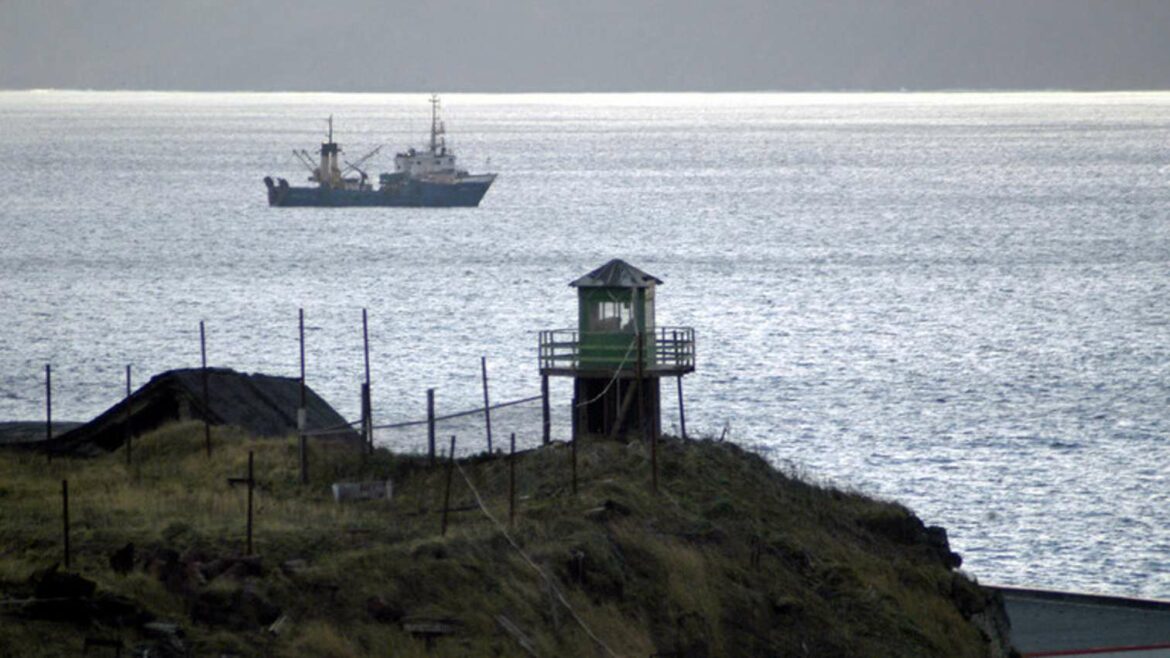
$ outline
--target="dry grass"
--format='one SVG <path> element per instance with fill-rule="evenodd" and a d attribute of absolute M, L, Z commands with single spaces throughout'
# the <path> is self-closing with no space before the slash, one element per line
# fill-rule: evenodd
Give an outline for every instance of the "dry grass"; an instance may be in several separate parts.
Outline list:
<path fill-rule="evenodd" d="M 69 479 L 75 568 L 105 589 L 131 598 L 159 617 L 180 622 L 197 652 L 227 651 L 288 657 L 392 655 L 517 655 L 517 644 L 496 622 L 502 614 L 527 633 L 542 655 L 597 656 L 600 650 L 559 604 L 544 581 L 476 506 L 471 491 L 455 473 L 448 536 L 438 534 L 446 469 L 380 451 L 370 459 L 342 444 L 313 444 L 310 458 L 313 484 L 300 486 L 295 440 L 256 440 L 224 427 L 215 429 L 212 457 L 206 457 L 201 425 L 173 425 L 136 441 L 130 467 L 121 452 L 90 460 L 53 460 L 30 454 L 0 453 L 0 592 L 15 591 L 31 571 L 60 559 L 60 480 Z M 662 445 L 660 494 L 650 492 L 648 451 L 643 446 L 588 440 L 579 447 L 579 494 L 570 494 L 568 449 L 561 443 L 523 454 L 517 464 L 519 511 L 511 534 L 568 599 L 588 628 L 619 656 L 702 648 L 709 655 L 984 655 L 984 642 L 946 596 L 952 574 L 916 547 L 901 546 L 867 530 L 866 519 L 907 513 L 897 506 L 801 482 L 778 472 L 758 458 L 725 443 L 668 441 Z M 117 577 L 108 567 L 108 554 L 127 543 L 225 556 L 244 550 L 245 488 L 228 486 L 227 478 L 245 475 L 249 450 L 254 453 L 257 480 L 255 544 L 266 565 L 265 576 L 248 581 L 294 619 L 289 631 L 275 638 L 260 632 L 194 624 L 188 617 L 190 599 L 168 591 L 146 572 Z M 0 655 L 61 655 L 62 647 L 80 648 L 86 627 L 6 619 L 0 625 Z M 430 654 L 396 622 L 378 622 L 367 611 L 372 596 L 410 616 L 451 617 L 462 623 L 457 637 L 440 639 Z M 508 524 L 506 459 L 464 459 L 461 465 L 499 523 Z M 338 505 L 329 496 L 329 481 L 394 477 L 395 501 Z M 302 573 L 287 577 L 276 566 L 294 557 L 309 563 Z M 242 585 L 217 579 L 205 586 L 229 597 Z M 591 512 L 609 501 L 620 508 L 603 519 Z M 141 638 L 135 630 L 114 631 L 133 642 Z M 36 643 L 47 632 L 54 641 Z"/>

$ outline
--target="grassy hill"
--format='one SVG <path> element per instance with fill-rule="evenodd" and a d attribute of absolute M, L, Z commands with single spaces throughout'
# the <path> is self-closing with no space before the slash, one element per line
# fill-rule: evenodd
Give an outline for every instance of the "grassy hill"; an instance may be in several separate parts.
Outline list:
<path fill-rule="evenodd" d="M 729 443 L 665 440 L 659 445 L 659 492 L 652 492 L 649 449 L 641 444 L 583 440 L 578 449 L 578 493 L 572 493 L 570 448 L 561 442 L 516 456 L 516 522 L 508 523 L 509 459 L 483 456 L 459 461 L 451 480 L 449 528 L 440 534 L 447 466 L 381 451 L 367 457 L 350 445 L 322 442 L 311 446 L 311 485 L 299 485 L 297 441 L 252 439 L 228 428 L 215 429 L 213 457 L 204 454 L 202 425 L 170 426 L 136 441 L 130 466 L 121 452 L 83 461 L 0 451 L 0 656 L 79 656 L 87 636 L 123 640 L 128 648 L 152 646 L 152 656 L 472 656 L 1003 656 L 1002 613 L 984 591 L 956 571 L 943 534 L 898 505 L 804 482 Z M 394 480 L 394 500 L 335 504 L 329 483 L 387 477 Z M 244 558 L 246 489 L 226 481 L 245 475 L 249 451 L 255 452 L 255 558 Z M 61 479 L 69 479 L 73 571 L 82 581 L 47 569 L 62 557 Z M 90 655 L 114 655 L 111 649 L 94 649 Z"/>

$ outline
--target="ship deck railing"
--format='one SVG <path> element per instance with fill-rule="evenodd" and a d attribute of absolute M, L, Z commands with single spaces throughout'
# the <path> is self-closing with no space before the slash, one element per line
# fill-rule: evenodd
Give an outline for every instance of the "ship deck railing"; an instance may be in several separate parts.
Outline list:
<path fill-rule="evenodd" d="M 540 331 L 538 357 L 541 374 L 557 376 L 605 376 L 636 377 L 638 364 L 637 335 L 631 332 L 584 332 L 567 328 Z M 643 374 L 647 376 L 679 376 L 695 371 L 695 333 L 693 327 L 673 326 L 660 326 L 642 335 Z"/>

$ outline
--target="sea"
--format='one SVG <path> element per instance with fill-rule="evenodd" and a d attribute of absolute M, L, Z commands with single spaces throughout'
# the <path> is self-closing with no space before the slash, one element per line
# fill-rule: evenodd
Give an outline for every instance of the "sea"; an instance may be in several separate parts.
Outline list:
<path fill-rule="evenodd" d="M 576 295 L 568 283 L 615 257 L 662 279 L 657 296 L 657 323 L 695 328 L 698 369 L 682 381 L 688 435 L 735 442 L 802 478 L 903 503 L 929 523 L 944 526 L 968 573 L 987 583 L 1170 599 L 1170 93 L 545 94 L 442 96 L 448 143 L 467 170 L 500 174 L 478 209 L 270 209 L 262 179 L 272 174 L 302 185 L 308 173 L 292 152 L 319 148 L 329 119 L 350 163 L 384 144 L 362 167 L 373 176 L 393 168 L 392 153 L 425 143 L 431 123 L 428 95 L 0 91 L 0 421 L 45 418 L 45 366 L 51 365 L 53 418 L 89 420 L 124 397 L 129 364 L 135 389 L 160 371 L 201 365 L 199 325 L 204 322 L 208 365 L 287 376 L 300 375 L 299 312 L 305 313 L 306 382 L 349 419 L 358 418 L 364 369 L 362 311 L 367 311 L 374 420 L 385 426 L 424 418 L 427 388 L 434 388 L 439 414 L 483 406 L 483 364 L 493 403 L 538 395 L 537 332 L 576 324 Z M 497 449 L 510 428 L 521 448 L 539 444 L 539 403 L 498 412 Z M 380 430 L 378 441 L 399 450 L 424 450 L 425 428 Z M 552 389 L 555 439 L 567 438 L 570 387 L 557 378 Z M 676 381 L 663 382 L 664 430 L 679 433 Z M 476 423 L 461 428 L 461 450 L 483 451 L 486 431 Z"/>

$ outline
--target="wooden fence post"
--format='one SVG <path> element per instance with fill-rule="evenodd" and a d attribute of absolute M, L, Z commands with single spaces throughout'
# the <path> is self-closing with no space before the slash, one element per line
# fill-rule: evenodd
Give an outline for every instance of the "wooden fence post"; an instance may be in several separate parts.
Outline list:
<path fill-rule="evenodd" d="M 363 383 L 361 387 L 361 424 L 363 443 L 363 452 L 368 455 L 372 453 L 373 444 L 372 437 L 372 425 L 370 403 L 370 392 L 368 383 Z"/>
<path fill-rule="evenodd" d="M 490 407 L 487 372 L 486 365 L 486 356 L 481 356 L 481 367 L 483 387 L 484 408 L 486 428 L 487 449 L 488 454 L 491 455 L 493 451 Z"/>
<path fill-rule="evenodd" d="M 247 492 L 246 540 L 246 555 L 251 556 L 253 553 L 253 509 L 254 511 L 253 499 L 255 482 L 254 473 L 254 452 L 249 450 L 247 478 L 228 478 L 229 487 L 238 484 L 244 484 L 248 487 Z"/>
<path fill-rule="evenodd" d="M 308 484 L 309 480 L 308 471 L 308 457 L 306 428 L 307 422 L 306 399 L 305 362 L 304 313 L 303 307 L 299 311 L 299 343 L 300 365 L 300 396 L 297 417 L 297 425 L 299 437 L 299 448 L 300 478 L 301 484 Z"/>
<path fill-rule="evenodd" d="M 126 462 L 128 466 L 132 463 L 132 451 L 133 433 L 132 429 L 131 376 L 131 364 L 126 365 L 126 394 L 125 403 L 126 407 L 125 426 L 126 456 Z"/>
<path fill-rule="evenodd" d="M 50 442 L 52 438 L 52 415 L 51 392 L 51 365 L 46 363 L 45 368 L 46 411 L 46 453 L 49 461 L 51 464 L 53 454 L 52 447 Z"/>
<path fill-rule="evenodd" d="M 448 518 L 452 478 L 455 458 L 454 453 L 456 442 L 456 438 L 453 434 L 451 438 L 448 465 L 446 475 L 446 481 L 441 529 L 441 535 L 445 536 L 448 524 Z"/>
<path fill-rule="evenodd" d="M 200 321 L 200 343 L 202 370 L 201 368 L 203 394 L 205 442 L 206 454 L 210 459 L 211 453 L 210 413 L 209 390 L 206 349 L 206 338 L 204 321 Z"/>
<path fill-rule="evenodd" d="M 434 389 L 430 387 L 427 391 L 427 416 L 428 438 L 428 452 L 430 464 L 433 466 L 436 460 L 436 450 L 435 431 L 436 427 L 435 414 L 435 402 Z"/>
<path fill-rule="evenodd" d="M 515 507 L 515 433 L 513 432 L 510 436 L 509 471 L 509 527 L 514 527 Z"/>
<path fill-rule="evenodd" d="M 247 506 L 246 549 L 249 556 L 253 554 L 253 497 L 255 481 L 254 476 L 254 460 L 253 451 L 249 451 L 248 470 L 247 478 L 248 480 Z"/>
<path fill-rule="evenodd" d="M 549 381 L 547 375 L 542 375 L 541 380 L 542 410 L 542 441 L 544 445 L 549 445 L 551 438 L 551 419 L 549 393 Z"/>
<path fill-rule="evenodd" d="M 64 565 L 67 570 L 70 568 L 70 533 L 69 510 L 68 483 L 67 479 L 62 479 L 62 498 L 63 530 L 63 541 Z"/>

